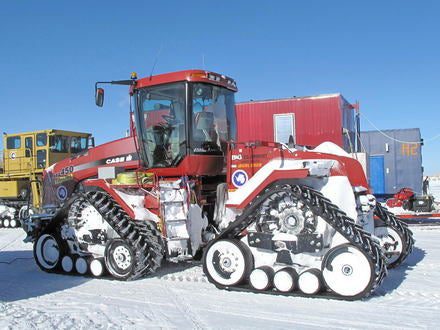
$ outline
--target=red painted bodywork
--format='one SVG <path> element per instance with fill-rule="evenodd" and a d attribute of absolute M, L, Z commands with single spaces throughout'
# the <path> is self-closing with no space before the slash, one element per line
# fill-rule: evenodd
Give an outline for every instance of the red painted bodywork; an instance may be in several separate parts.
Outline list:
<path fill-rule="evenodd" d="M 66 168 L 72 166 L 74 167 L 73 178 L 78 181 L 97 176 L 99 167 L 121 167 L 127 170 L 141 169 L 141 164 L 139 160 L 124 161 L 109 163 L 106 162 L 123 155 L 131 154 L 137 156 L 137 151 L 134 137 L 128 137 L 103 144 L 89 150 L 85 153 L 71 158 L 66 159 L 55 164 L 51 171 L 56 175 Z M 212 155 L 189 155 L 182 160 L 176 167 L 162 168 L 152 168 L 148 169 L 148 173 L 153 173 L 160 177 L 201 176 L 199 175 L 215 176 L 222 173 L 224 165 L 224 157 Z M 93 162 L 101 162 L 96 164 Z"/>
<path fill-rule="evenodd" d="M 354 159 L 330 154 L 311 152 L 298 151 L 292 152 L 282 148 L 279 144 L 271 142 L 267 142 L 256 145 L 248 145 L 243 143 L 239 143 L 229 149 L 227 171 L 227 179 L 228 187 L 231 191 L 237 189 L 232 182 L 233 173 L 237 170 L 241 170 L 245 171 L 249 179 L 271 160 L 276 159 L 280 159 L 307 160 L 311 161 L 316 160 L 332 160 L 336 161 L 330 171 L 330 176 L 347 176 L 352 186 L 361 186 L 368 189 L 368 183 L 362 167 L 360 163 Z M 245 208 L 250 202 L 268 186 L 280 180 L 299 179 L 309 177 L 309 170 L 305 167 L 292 170 L 275 170 L 263 181 L 259 187 L 255 190 L 239 205 L 229 205 L 239 209 Z"/>
<path fill-rule="evenodd" d="M 349 131 L 353 145 L 355 133 L 354 107 L 350 104 L 339 94 L 315 97 L 306 97 L 237 103 L 236 108 L 238 133 L 237 140 L 241 142 L 258 140 L 261 141 L 275 141 L 274 122 L 274 114 L 288 114 L 293 113 L 295 118 L 294 122 L 295 140 L 296 144 L 315 147 L 324 142 L 328 141 L 334 143 L 348 151 L 351 147 L 347 137 L 344 138 L 342 131 L 344 127 Z"/>
<path fill-rule="evenodd" d="M 300 151 L 291 152 L 282 148 L 279 144 L 270 142 L 261 142 L 256 146 L 243 143 L 238 143 L 229 149 L 227 170 L 228 168 L 227 179 L 228 185 L 230 189 L 235 189 L 231 182 L 232 174 L 237 168 L 246 171 L 249 179 L 260 169 L 272 159 L 319 160 L 335 160 L 336 162 L 330 170 L 330 176 L 347 176 L 352 186 L 361 186 L 368 189 L 368 181 L 366 177 L 361 164 L 356 160 L 352 158 L 330 154 L 314 152 Z"/>
<path fill-rule="evenodd" d="M 85 179 L 97 176 L 99 167 L 104 167 L 119 166 L 129 170 L 130 169 L 135 169 L 140 167 L 140 163 L 137 159 L 127 162 L 113 163 L 105 164 L 106 161 L 122 155 L 133 154 L 137 154 L 137 150 L 135 145 L 135 141 L 133 137 L 127 137 L 103 144 L 88 150 L 84 153 L 63 160 L 55 164 L 50 170 L 56 175 L 57 175 L 64 169 L 73 165 L 74 169 L 73 176 L 76 181 L 81 181 Z M 104 162 L 101 164 L 93 164 L 99 161 Z"/>

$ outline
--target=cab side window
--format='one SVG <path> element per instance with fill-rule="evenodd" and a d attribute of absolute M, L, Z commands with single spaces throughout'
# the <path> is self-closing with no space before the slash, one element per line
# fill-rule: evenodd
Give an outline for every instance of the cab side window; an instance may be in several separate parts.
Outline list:
<path fill-rule="evenodd" d="M 71 137 L 71 142 L 70 147 L 71 153 L 78 153 L 83 151 L 87 149 L 87 138 L 81 137 Z"/>
<path fill-rule="evenodd" d="M 50 150 L 55 153 L 68 153 L 69 151 L 69 144 L 68 137 L 59 135 L 55 135 L 50 137 Z"/>
<path fill-rule="evenodd" d="M 36 137 L 36 146 L 38 147 L 42 147 L 46 146 L 47 142 L 47 134 L 45 133 L 38 133 Z"/>
<path fill-rule="evenodd" d="M 21 146 L 21 140 L 20 136 L 12 136 L 7 138 L 7 149 L 19 149 Z"/>

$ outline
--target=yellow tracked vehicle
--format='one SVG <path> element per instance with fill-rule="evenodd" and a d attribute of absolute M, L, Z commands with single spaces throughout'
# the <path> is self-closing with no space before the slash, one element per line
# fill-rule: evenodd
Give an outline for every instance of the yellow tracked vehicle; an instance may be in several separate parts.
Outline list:
<path fill-rule="evenodd" d="M 16 227 L 20 226 L 20 219 L 24 216 L 31 212 L 33 207 L 38 208 L 40 203 L 40 183 L 44 169 L 72 155 L 80 153 L 86 150 L 95 144 L 90 133 L 85 133 L 52 129 L 13 134 L 3 134 L 3 144 L 4 148 L 3 152 L 0 156 L 0 227 Z"/>

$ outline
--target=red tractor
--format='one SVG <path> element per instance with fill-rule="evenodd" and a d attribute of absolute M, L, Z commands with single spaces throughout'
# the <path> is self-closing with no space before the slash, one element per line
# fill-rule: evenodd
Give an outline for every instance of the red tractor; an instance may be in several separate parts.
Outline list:
<path fill-rule="evenodd" d="M 41 213 L 26 220 L 24 227 L 34 245 L 34 257 L 39 267 L 46 272 L 78 273 L 99 276 L 106 274 L 122 280 L 135 279 L 154 272 L 161 264 L 161 260 L 178 261 L 200 258 L 203 251 L 203 269 L 209 281 L 221 288 L 249 290 L 284 294 L 323 295 L 353 299 L 365 297 L 377 288 L 386 274 L 386 265 L 395 266 L 405 259 L 412 247 L 412 236 L 405 226 L 389 213 L 375 204 L 374 196 L 368 194 L 367 182 L 360 164 L 333 144 L 325 143 L 312 151 L 296 146 L 265 142 L 235 142 L 236 128 L 234 94 L 237 90 L 235 80 L 220 74 L 198 70 L 190 70 L 137 79 L 134 74 L 130 80 L 99 82 L 95 85 L 97 106 L 103 106 L 104 90 L 98 86 L 104 83 L 129 85 L 131 100 L 131 136 L 98 146 L 52 166 L 45 171 L 43 183 L 43 208 Z"/>

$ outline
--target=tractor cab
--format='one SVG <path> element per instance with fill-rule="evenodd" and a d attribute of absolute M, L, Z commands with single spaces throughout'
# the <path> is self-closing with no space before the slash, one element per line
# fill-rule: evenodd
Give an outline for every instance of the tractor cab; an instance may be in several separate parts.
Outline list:
<path fill-rule="evenodd" d="M 160 175 L 213 175 L 220 174 L 224 169 L 226 151 L 228 142 L 236 139 L 236 127 L 234 94 L 237 90 L 235 81 L 228 77 L 210 72 L 197 70 L 189 70 L 137 79 L 134 75 L 132 80 L 124 81 L 109 82 L 115 84 L 131 84 L 131 93 L 132 116 L 135 124 L 135 128 L 132 133 L 136 135 L 143 164 L 147 168 L 153 168 Z M 97 88 L 97 104 L 102 105 L 104 92 L 101 88 Z"/>

